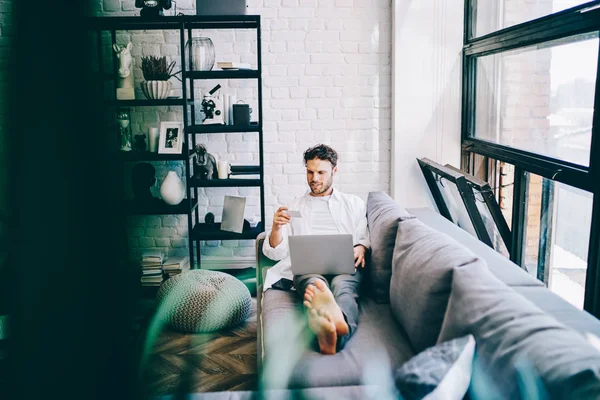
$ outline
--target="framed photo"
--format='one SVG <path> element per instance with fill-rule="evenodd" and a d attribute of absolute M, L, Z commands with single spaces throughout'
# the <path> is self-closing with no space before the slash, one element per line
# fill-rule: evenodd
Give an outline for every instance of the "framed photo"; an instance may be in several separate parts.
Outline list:
<path fill-rule="evenodd" d="M 161 122 L 160 126 L 159 145 L 158 154 L 181 154 L 183 147 L 184 134 L 183 123 L 179 122 Z"/>

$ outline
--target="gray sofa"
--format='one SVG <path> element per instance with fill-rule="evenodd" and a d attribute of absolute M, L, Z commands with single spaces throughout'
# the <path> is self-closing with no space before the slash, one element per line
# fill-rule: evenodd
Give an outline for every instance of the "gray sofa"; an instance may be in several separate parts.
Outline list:
<path fill-rule="evenodd" d="M 368 366 L 387 373 L 442 337 L 449 338 L 458 333 L 473 333 L 477 340 L 477 348 L 491 356 L 499 373 L 498 384 L 511 375 L 503 376 L 505 364 L 510 364 L 520 352 L 531 356 L 536 367 L 543 370 L 547 364 L 549 371 L 541 371 L 543 381 L 561 382 L 561 389 L 573 391 L 565 382 L 564 373 L 578 377 L 575 385 L 591 381 L 597 383 L 600 367 L 600 354 L 586 348 L 587 343 L 580 334 L 591 333 L 600 336 L 600 321 L 586 312 L 580 311 L 554 294 L 516 265 L 431 209 L 419 208 L 404 210 L 382 192 L 369 194 L 367 209 L 372 245 L 369 275 L 360 301 L 361 315 L 358 329 L 344 350 L 333 356 L 320 355 L 310 344 L 299 353 L 293 351 L 301 347 L 288 345 L 306 343 L 306 337 L 297 321 L 302 321 L 302 305 L 295 293 L 271 289 L 263 293 L 262 285 L 267 269 L 276 263 L 262 255 L 263 233 L 256 241 L 257 251 L 258 355 L 259 371 L 269 389 L 292 389 L 327 397 L 365 398 L 365 384 L 370 383 Z M 448 249 L 448 262 L 458 264 L 446 271 L 427 270 L 429 262 L 438 262 L 422 244 L 427 238 L 411 240 L 412 233 L 405 230 L 402 239 L 396 232 L 416 224 L 428 235 L 438 235 L 435 240 L 447 241 L 438 256 Z M 500 312 L 509 312 L 508 322 L 497 328 L 493 336 L 478 329 L 486 323 L 461 320 L 472 318 L 468 301 L 483 308 L 479 313 L 501 307 Z M 562 354 L 555 354 L 553 358 L 568 366 L 566 372 L 544 359 L 544 353 L 561 352 L 563 346 L 574 349 L 572 353 L 588 353 L 588 357 L 562 360 Z M 459 283 L 452 279 L 452 272 L 462 267 L 467 274 L 472 270 L 477 274 L 468 278 L 483 283 L 473 285 L 473 290 L 460 294 Z M 419 275 L 408 275 L 409 268 L 392 264 L 415 262 L 420 250 L 425 263 L 415 269 Z M 397 289 L 411 279 L 417 279 L 411 288 Z M 594 383 L 581 397 L 587 396 L 599 387 Z M 550 394 L 558 398 L 565 396 L 563 391 Z M 527 338 L 539 338 L 539 346 Z M 535 323 L 542 324 L 544 328 L 535 330 Z M 503 337 L 512 343 L 502 343 Z"/>

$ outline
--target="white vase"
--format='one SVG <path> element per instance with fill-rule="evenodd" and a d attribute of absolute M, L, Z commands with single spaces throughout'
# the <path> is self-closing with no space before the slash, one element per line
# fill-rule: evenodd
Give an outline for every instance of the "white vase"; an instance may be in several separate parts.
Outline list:
<path fill-rule="evenodd" d="M 185 196 L 185 189 L 183 181 L 179 177 L 175 171 L 169 171 L 167 175 L 160 188 L 160 193 L 162 198 L 165 202 L 170 205 L 177 205 L 181 203 Z"/>
<path fill-rule="evenodd" d="M 147 99 L 165 99 L 169 96 L 172 85 L 170 81 L 158 81 L 144 81 L 140 83 L 140 86 L 144 95 L 145 95 Z"/>

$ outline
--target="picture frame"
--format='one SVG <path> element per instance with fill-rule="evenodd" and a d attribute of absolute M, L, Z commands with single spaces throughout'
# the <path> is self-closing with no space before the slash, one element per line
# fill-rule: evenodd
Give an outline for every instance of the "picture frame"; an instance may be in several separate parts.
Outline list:
<path fill-rule="evenodd" d="M 183 123 L 179 122 L 163 121 L 160 123 L 159 144 L 158 154 L 182 154 L 184 135 Z"/>

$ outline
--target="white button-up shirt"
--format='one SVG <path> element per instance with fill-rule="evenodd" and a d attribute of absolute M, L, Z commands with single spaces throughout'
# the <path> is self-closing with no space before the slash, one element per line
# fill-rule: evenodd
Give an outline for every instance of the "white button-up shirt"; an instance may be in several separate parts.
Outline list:
<path fill-rule="evenodd" d="M 272 231 L 268 231 L 263 246 L 264 255 L 278 263 L 267 271 L 263 290 L 266 290 L 282 278 L 293 279 L 289 249 L 288 235 L 308 235 L 313 234 L 310 225 L 311 217 L 311 195 L 308 191 L 304 196 L 294 199 L 288 207 L 289 210 L 295 210 L 301 212 L 302 218 L 296 218 L 292 217 L 290 222 L 281 228 L 282 242 L 275 247 L 270 246 L 269 238 Z M 356 196 L 342 193 L 335 189 L 328 203 L 333 219 L 340 234 L 352 234 L 354 246 L 362 245 L 369 249 L 370 243 L 368 235 L 366 213 L 366 206 L 363 200 Z"/>

